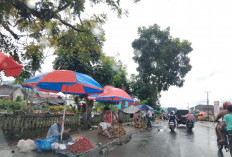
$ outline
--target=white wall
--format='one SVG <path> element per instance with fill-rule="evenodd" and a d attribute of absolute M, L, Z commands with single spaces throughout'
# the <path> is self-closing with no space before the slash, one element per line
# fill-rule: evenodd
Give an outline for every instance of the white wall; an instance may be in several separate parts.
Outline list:
<path fill-rule="evenodd" d="M 22 99 L 24 99 L 24 95 L 21 89 L 19 88 L 13 92 L 13 100 L 14 102 L 19 95 Z"/>
<path fill-rule="evenodd" d="M 66 101 L 68 102 L 66 104 L 70 106 L 74 106 L 77 107 L 77 106 L 74 100 L 69 98 L 68 97 Z"/>

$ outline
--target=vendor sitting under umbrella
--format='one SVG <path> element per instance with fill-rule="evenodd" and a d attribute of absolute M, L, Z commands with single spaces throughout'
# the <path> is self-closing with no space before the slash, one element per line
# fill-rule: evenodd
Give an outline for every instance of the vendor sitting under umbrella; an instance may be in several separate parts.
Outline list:
<path fill-rule="evenodd" d="M 111 123 L 113 123 L 117 122 L 117 118 L 115 114 L 113 114 L 115 113 L 111 114 L 111 111 L 107 106 L 104 110 L 104 114 L 101 120 L 103 121 L 99 124 L 102 128 L 103 134 L 104 135 L 105 135 L 109 138 L 111 138 L 112 137 L 109 132 L 111 129 L 112 131 L 112 127 Z"/>
<path fill-rule="evenodd" d="M 61 134 L 61 130 L 63 121 L 63 117 L 60 117 L 58 123 L 53 123 L 55 124 L 51 125 L 50 129 L 49 129 L 47 134 L 46 139 L 49 139 L 54 137 L 58 137 L 60 139 Z M 63 135 L 63 136 L 62 140 L 66 140 L 70 138 L 69 132 L 68 130 L 64 130 Z"/>
<path fill-rule="evenodd" d="M 133 119 L 135 124 L 139 121 L 141 120 L 141 115 L 140 110 L 138 111 L 134 114 Z"/>

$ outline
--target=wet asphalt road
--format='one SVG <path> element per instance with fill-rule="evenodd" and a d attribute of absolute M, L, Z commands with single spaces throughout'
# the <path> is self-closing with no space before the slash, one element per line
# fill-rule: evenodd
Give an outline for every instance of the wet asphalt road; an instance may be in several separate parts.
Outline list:
<path fill-rule="evenodd" d="M 207 123 L 197 122 L 192 132 L 187 131 L 185 126 L 181 125 L 173 132 L 170 131 L 167 126 L 167 121 L 162 123 L 153 125 L 153 129 L 150 131 L 146 131 L 133 135 L 130 142 L 121 146 L 118 146 L 107 155 L 107 157 L 230 157 L 229 152 L 225 152 L 225 150 L 221 153 L 217 151 L 216 141 L 216 137 L 214 128 L 216 124 L 214 123 Z"/>

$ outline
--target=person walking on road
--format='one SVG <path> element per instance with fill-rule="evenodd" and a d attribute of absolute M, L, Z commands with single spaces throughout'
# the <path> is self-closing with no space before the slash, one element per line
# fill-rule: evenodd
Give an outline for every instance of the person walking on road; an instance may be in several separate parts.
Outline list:
<path fill-rule="evenodd" d="M 152 112 L 148 109 L 146 109 L 146 114 L 145 115 L 148 119 L 147 125 L 147 129 L 151 128 L 150 129 L 152 128 L 151 122 L 152 116 Z"/>

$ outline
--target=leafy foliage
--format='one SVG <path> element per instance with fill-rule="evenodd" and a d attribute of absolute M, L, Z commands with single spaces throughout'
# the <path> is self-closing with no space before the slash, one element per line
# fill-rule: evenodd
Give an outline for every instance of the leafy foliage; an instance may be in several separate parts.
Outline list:
<path fill-rule="evenodd" d="M 155 24 L 155 25 L 148 27 L 149 28 L 142 27 L 138 29 L 139 38 L 134 40 L 132 44 L 134 51 L 135 56 L 133 58 L 135 62 L 139 64 L 137 70 L 140 74 L 138 76 L 134 76 L 133 90 L 141 100 L 146 100 L 149 105 L 155 106 L 155 104 L 158 104 L 158 100 L 160 96 L 160 92 L 168 90 L 170 86 L 175 86 L 182 87 L 184 82 L 184 78 L 191 69 L 190 60 L 188 57 L 188 55 L 192 50 L 190 42 L 186 40 L 180 41 L 180 38 L 174 38 L 170 35 L 169 28 L 161 30 L 159 26 Z"/>
<path fill-rule="evenodd" d="M 104 108 L 107 106 L 114 112 L 116 113 L 117 111 L 116 107 L 114 105 L 107 103 L 95 102 L 97 103 L 94 103 L 93 111 L 95 111 L 96 113 L 96 111 L 100 113 L 103 112 Z"/>
<path fill-rule="evenodd" d="M 93 66 L 93 77 L 103 86 L 108 85 L 112 85 L 118 88 L 121 88 L 126 87 L 126 91 L 129 92 L 129 86 L 128 81 L 126 77 L 127 75 L 126 68 L 122 63 L 121 61 L 117 61 L 113 58 L 112 57 L 102 56 L 99 61 L 99 63 Z"/>
<path fill-rule="evenodd" d="M 72 56 L 72 51 L 73 47 L 79 47 L 80 52 L 86 52 L 89 57 L 99 57 L 99 49 L 102 45 L 101 40 L 101 36 L 93 35 L 91 27 L 93 23 L 101 25 L 107 20 L 106 13 L 94 14 L 87 20 L 83 20 L 81 16 L 84 11 L 87 4 L 93 6 L 100 4 L 105 4 L 111 8 L 119 17 L 126 12 L 120 6 L 120 0 L 91 0 L 87 1 L 83 0 L 9 0 L 0 0 L 0 51 L 10 54 L 14 59 L 20 63 L 23 63 L 24 67 L 23 71 L 16 81 L 20 82 L 34 74 L 37 71 L 41 69 L 41 65 L 46 55 L 45 50 L 49 47 L 54 49 L 58 53 L 62 53 L 68 56 Z M 77 37 L 81 38 L 81 42 L 78 43 Z M 72 39 L 74 39 L 76 45 L 73 45 Z M 71 33 L 76 35 L 69 38 Z M 63 44 L 61 49 L 60 51 L 60 44 Z M 137 3 L 137 0 L 133 1 Z"/>
<path fill-rule="evenodd" d="M 4 100 L 0 99 L 0 109 L 7 110 L 7 112 L 12 112 L 16 110 L 26 111 L 25 110 L 25 102 L 23 101 L 22 100 L 19 96 L 16 101 L 8 100 Z"/>

